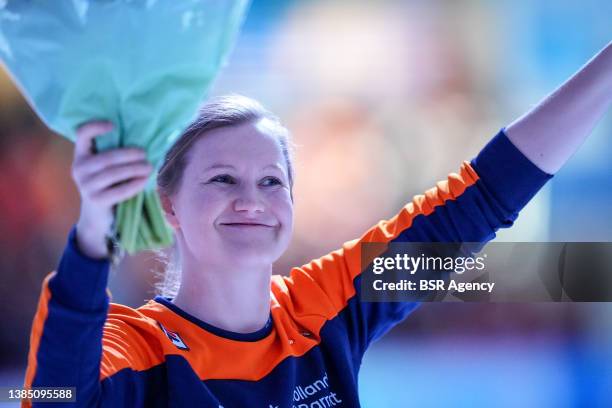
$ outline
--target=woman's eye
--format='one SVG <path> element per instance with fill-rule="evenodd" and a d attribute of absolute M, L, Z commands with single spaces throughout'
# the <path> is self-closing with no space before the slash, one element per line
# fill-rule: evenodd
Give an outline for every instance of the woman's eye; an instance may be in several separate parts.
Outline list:
<path fill-rule="evenodd" d="M 211 181 L 210 182 L 220 183 L 235 184 L 235 180 L 231 176 L 227 175 L 218 175 L 209 180 Z"/>
<path fill-rule="evenodd" d="M 275 177 L 265 177 L 260 184 L 263 186 L 271 186 L 282 185 L 282 184 L 281 180 Z"/>

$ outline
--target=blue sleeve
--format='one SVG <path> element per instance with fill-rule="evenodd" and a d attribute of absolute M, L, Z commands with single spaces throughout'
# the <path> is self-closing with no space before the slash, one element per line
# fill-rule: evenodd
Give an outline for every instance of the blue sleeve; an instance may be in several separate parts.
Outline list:
<path fill-rule="evenodd" d="M 485 243 L 494 238 L 498 229 L 512 226 L 519 212 L 552 176 L 542 171 L 524 156 L 509 140 L 502 129 L 469 164 L 465 162 L 460 175 L 454 174 L 423 195 L 415 197 L 394 219 L 381 223 L 377 228 L 386 229 L 386 242 L 476 242 Z M 361 273 L 353 281 L 355 296 L 349 300 L 343 312 L 356 357 L 360 357 L 368 346 L 414 310 L 419 303 L 383 302 L 361 302 Z M 371 242 L 382 242 L 379 237 Z"/>
<path fill-rule="evenodd" d="M 403 231 L 395 240 L 401 242 L 487 242 L 494 238 L 498 229 L 512 226 L 520 211 L 552 176 L 539 169 L 512 144 L 502 130 L 494 137 L 470 163 L 479 178 L 459 196 L 446 200 L 429 214 L 420 214 L 415 217 L 411 227 Z"/>
<path fill-rule="evenodd" d="M 26 386 L 41 387 L 76 387 L 76 395 L 77 403 L 69 406 L 95 406 L 100 398 L 100 369 L 103 329 L 109 306 L 109 297 L 106 289 L 109 271 L 109 261 L 90 259 L 79 252 L 76 240 L 76 230 L 74 226 L 69 235 L 68 242 L 56 272 L 49 275 L 45 280 L 33 324 L 30 345 L 30 352 L 26 377 Z"/>

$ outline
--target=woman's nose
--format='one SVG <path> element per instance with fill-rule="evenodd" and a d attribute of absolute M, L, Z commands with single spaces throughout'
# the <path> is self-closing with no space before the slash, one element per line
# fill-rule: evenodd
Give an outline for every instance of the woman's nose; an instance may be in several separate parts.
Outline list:
<path fill-rule="evenodd" d="M 264 210 L 263 202 L 258 195 L 257 188 L 248 187 L 244 188 L 241 188 L 237 196 L 234 201 L 234 211 L 259 212 L 263 212 Z"/>

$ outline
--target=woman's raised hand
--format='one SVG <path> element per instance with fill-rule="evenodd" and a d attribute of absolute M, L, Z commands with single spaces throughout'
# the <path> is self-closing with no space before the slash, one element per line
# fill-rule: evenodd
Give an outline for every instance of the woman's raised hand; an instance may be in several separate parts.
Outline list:
<path fill-rule="evenodd" d="M 79 219 L 76 228 L 76 236 L 79 248 L 83 254 L 93 258 L 101 259 L 108 256 L 106 241 L 106 236 L 110 231 L 113 220 L 113 206 L 137 194 L 142 191 L 152 170 L 151 164 L 146 161 L 145 151 L 139 148 L 118 148 L 98 153 L 94 152 L 94 138 L 113 130 L 113 124 L 105 121 L 91 121 L 80 126 L 76 132 L 75 154 L 72 166 L 72 175 L 81 196 L 81 207 Z"/>

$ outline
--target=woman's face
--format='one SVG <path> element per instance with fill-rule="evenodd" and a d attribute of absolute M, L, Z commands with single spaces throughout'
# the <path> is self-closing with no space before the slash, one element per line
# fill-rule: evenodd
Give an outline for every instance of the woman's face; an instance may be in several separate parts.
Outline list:
<path fill-rule="evenodd" d="M 225 127 L 212 130 L 196 141 L 187 156 L 187 163 L 178 192 L 171 198 L 175 214 L 169 221 L 176 227 L 184 248 L 180 248 L 199 262 L 219 267 L 226 265 L 237 266 L 269 265 L 280 257 L 289 244 L 293 225 L 293 207 L 286 163 L 277 138 L 272 132 L 267 118 L 236 126 Z"/>

